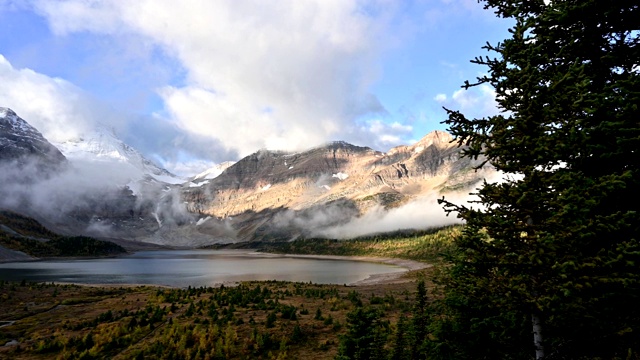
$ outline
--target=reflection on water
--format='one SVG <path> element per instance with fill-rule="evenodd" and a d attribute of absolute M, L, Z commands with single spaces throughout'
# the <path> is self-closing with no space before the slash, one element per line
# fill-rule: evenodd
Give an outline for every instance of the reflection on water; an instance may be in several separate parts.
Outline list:
<path fill-rule="evenodd" d="M 354 261 L 296 258 L 286 257 L 279 255 L 255 253 L 239 250 L 177 250 L 173 251 L 146 251 L 116 258 L 76 260 L 56 260 L 0 264 L 0 280 L 24 281 L 69 282 L 91 284 L 152 284 L 179 287 L 196 286 L 209 286 L 232 281 L 255 280 L 281 280 L 320 283 L 349 284 L 366 278 L 370 275 L 403 271 L 400 267 L 391 265 Z"/>

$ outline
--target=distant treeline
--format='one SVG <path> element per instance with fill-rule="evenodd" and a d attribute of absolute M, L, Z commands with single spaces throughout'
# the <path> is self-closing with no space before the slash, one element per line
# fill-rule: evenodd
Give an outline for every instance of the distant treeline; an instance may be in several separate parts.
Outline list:
<path fill-rule="evenodd" d="M 102 256 L 124 253 L 127 251 L 122 247 L 112 242 L 100 240 L 84 236 L 64 236 L 54 233 L 43 226 L 37 221 L 29 217 L 8 211 L 0 211 L 0 245 L 10 249 L 21 251 L 29 255 L 37 257 L 91 256 Z"/>
<path fill-rule="evenodd" d="M 454 246 L 453 239 L 460 234 L 462 226 L 456 225 L 439 228 L 419 231 L 402 231 L 366 236 L 348 240 L 342 240 L 318 238 L 301 239 L 289 242 L 265 243 L 259 244 L 260 250 L 267 252 L 297 254 L 336 255 L 349 256 L 367 256 L 390 257 L 422 261 L 436 261 Z"/>

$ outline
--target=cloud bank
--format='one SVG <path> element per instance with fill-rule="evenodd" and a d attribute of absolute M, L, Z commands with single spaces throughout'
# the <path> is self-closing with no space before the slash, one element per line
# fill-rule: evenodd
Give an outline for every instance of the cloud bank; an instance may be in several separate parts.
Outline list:
<path fill-rule="evenodd" d="M 166 119 L 134 115 L 123 110 L 111 108 L 68 81 L 58 78 L 53 78 L 29 69 L 17 69 L 0 53 L 0 105 L 9 107 L 39 131 L 52 143 L 58 144 L 83 137 L 100 128 L 108 128 L 121 137 L 127 144 L 131 144 L 157 162 L 180 175 L 193 175 L 190 170 L 200 172 L 214 165 L 211 160 L 221 161 L 238 156 L 237 152 L 225 150 L 220 143 L 203 135 L 190 133 Z M 194 158 L 207 159 L 190 164 L 188 159 Z"/>
<path fill-rule="evenodd" d="M 42 133 L 51 142 L 62 142 L 73 138 L 96 127 L 97 123 L 101 120 L 116 126 L 122 122 L 116 118 L 109 118 L 108 112 L 102 116 L 98 116 L 105 109 L 94 101 L 80 89 L 72 84 L 62 79 L 49 77 L 35 72 L 29 69 L 16 69 L 0 53 L 0 103 L 4 106 L 10 107 L 21 117 L 25 119 Z"/>
<path fill-rule="evenodd" d="M 165 105 L 161 115 L 169 118 L 181 129 L 213 139 L 226 151 L 246 155 L 260 148 L 295 150 L 335 139 L 363 139 L 363 133 L 374 138 L 379 135 L 367 127 L 355 126 L 354 121 L 360 117 L 384 114 L 386 110 L 369 90 L 379 73 L 377 59 L 387 36 L 383 32 L 394 13 L 394 5 L 388 2 L 330 1 L 283 1 L 273 2 L 251 1 L 193 1 L 177 6 L 174 1 L 98 2 L 69 0 L 57 2 L 35 1 L 36 10 L 47 18 L 53 32 L 61 36 L 79 32 L 87 32 L 125 39 L 134 37 L 161 49 L 165 55 L 176 59 L 184 72 L 184 81 L 159 88 L 158 93 Z M 386 144 L 394 139 L 381 139 Z"/>
<path fill-rule="evenodd" d="M 404 112 L 398 119 L 395 99 L 380 88 L 382 77 L 401 76 L 387 69 L 391 50 L 407 51 L 417 36 L 434 36 L 430 31 L 441 31 L 462 13 L 467 17 L 489 16 L 472 0 L 455 0 L 407 3 L 384 0 L 288 0 L 268 2 L 256 0 L 185 1 L 179 4 L 169 0 L 142 0 L 133 2 L 80 0 L 26 0 L 22 2 L 0 3 L 0 11 L 20 9 L 39 21 L 47 44 L 55 51 L 64 52 L 59 65 L 82 89 L 68 81 L 13 66 L 2 56 L 1 63 L 3 80 L 0 84 L 0 105 L 12 108 L 54 142 L 83 133 L 98 123 L 109 125 L 126 142 L 170 170 L 179 172 L 197 168 L 200 161 L 219 163 L 240 158 L 262 148 L 278 150 L 301 150 L 332 140 L 342 140 L 384 151 L 425 134 L 414 134 L 427 120 L 418 120 Z M 479 94 L 465 93 L 438 96 L 435 101 L 446 105 L 458 103 L 473 111 L 482 112 L 491 107 L 490 94 L 482 90 Z M 12 59 L 31 46 L 45 52 L 40 44 L 27 43 L 22 50 L 4 54 Z M 435 81 L 416 73 L 411 82 Z M 69 45 L 57 47 L 49 44 L 52 39 Z M 49 71 L 56 66 L 53 53 Z M 99 101 L 106 101 L 120 109 L 114 109 Z M 407 87 L 404 82 L 392 83 L 397 87 Z M 385 105 L 374 93 L 385 98 Z M 138 110 L 145 115 L 128 113 Z M 89 93 L 101 98 L 98 102 Z"/>
<path fill-rule="evenodd" d="M 349 239 L 366 235 L 410 229 L 425 229 L 454 224 L 460 224 L 461 222 L 454 214 L 447 216 L 442 207 L 437 202 L 438 197 L 435 195 L 416 199 L 400 207 L 387 210 L 380 206 L 372 209 L 363 215 L 350 221 L 346 224 L 328 228 L 317 230 L 315 236 L 339 239 Z M 446 199 L 458 203 L 464 203 L 471 197 L 462 195 L 453 195 L 447 194 Z"/>

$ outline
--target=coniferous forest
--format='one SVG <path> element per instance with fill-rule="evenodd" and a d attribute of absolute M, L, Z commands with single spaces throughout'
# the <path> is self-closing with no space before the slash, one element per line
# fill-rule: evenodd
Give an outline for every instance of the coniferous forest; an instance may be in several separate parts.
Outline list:
<path fill-rule="evenodd" d="M 57 234 L 49 230 L 34 219 L 10 211 L 0 210 L 0 245 L 9 249 L 20 251 L 35 257 L 87 257 L 110 256 L 127 253 L 124 248 L 112 242 L 84 236 L 65 236 Z"/>

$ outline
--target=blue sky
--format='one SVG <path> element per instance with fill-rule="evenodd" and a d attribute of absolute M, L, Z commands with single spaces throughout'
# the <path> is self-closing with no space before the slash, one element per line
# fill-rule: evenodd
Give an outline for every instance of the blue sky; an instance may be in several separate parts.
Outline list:
<path fill-rule="evenodd" d="M 333 140 L 343 140 L 385 151 L 393 146 L 414 142 L 434 129 L 446 129 L 440 123 L 445 116 L 442 106 L 458 109 L 473 117 L 495 113 L 492 90 L 487 87 L 465 92 L 459 89 L 465 79 L 473 79 L 486 69 L 468 62 L 475 56 L 486 54 L 481 48 L 487 41 L 494 43 L 507 37 L 508 22 L 498 19 L 474 0 L 378 1 L 320 0 L 254 1 L 250 0 L 188 1 L 144 0 L 134 2 L 79 0 L 45 1 L 0 1 L 0 106 L 10 107 L 55 142 L 67 141 L 103 124 L 112 127 L 123 140 L 174 172 L 186 174 L 225 160 L 235 160 L 261 148 L 296 151 Z"/>

